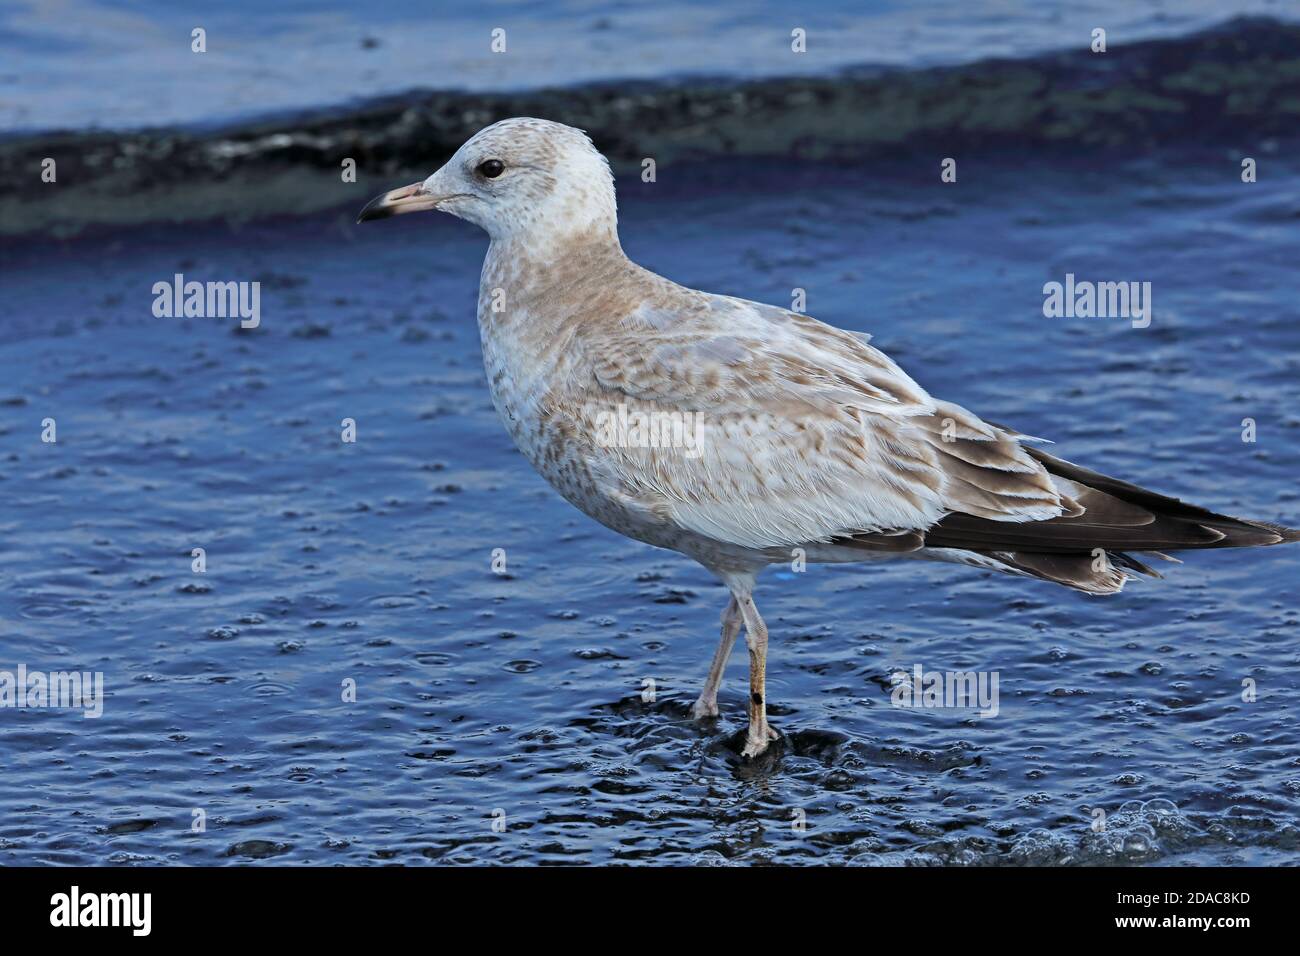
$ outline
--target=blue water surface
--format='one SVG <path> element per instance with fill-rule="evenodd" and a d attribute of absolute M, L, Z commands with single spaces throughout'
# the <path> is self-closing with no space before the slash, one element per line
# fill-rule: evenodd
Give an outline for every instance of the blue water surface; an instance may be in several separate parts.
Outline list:
<path fill-rule="evenodd" d="M 698 726 L 686 716 L 712 654 L 725 589 L 689 560 L 615 536 L 562 502 L 513 449 L 488 401 L 473 313 L 485 236 L 452 218 L 419 215 L 355 228 L 350 217 L 366 198 L 341 187 L 338 215 L 228 227 L 179 227 L 7 249 L 0 388 L 0 668 L 103 671 L 108 699 L 98 721 L 62 710 L 0 709 L 0 863 L 298 863 L 1288 863 L 1296 860 L 1300 755 L 1300 547 L 1196 553 L 1112 598 L 1094 599 L 1041 582 L 918 562 L 769 571 L 758 596 L 772 633 L 768 678 L 773 723 L 786 737 L 772 758 L 745 764 L 735 750 L 744 722 L 745 654 L 732 659 L 716 725 Z M 1286 150 L 1261 158 L 1259 183 L 1244 185 L 1225 154 L 1145 162 L 970 161 L 949 186 L 934 174 L 796 163 L 661 167 L 658 183 L 620 183 L 624 246 L 640 262 L 688 285 L 786 305 L 797 286 L 818 318 L 867 332 L 933 393 L 1056 443 L 1059 455 L 1231 514 L 1299 524 L 1300 172 Z M 247 334 L 232 319 L 155 319 L 151 286 L 180 272 L 190 279 L 261 281 L 262 327 Z M 1080 278 L 1152 282 L 1154 322 L 1043 318 L 1041 286 L 1072 271 Z M 914 667 L 999 672 L 999 715 L 891 707 L 890 674 Z M 57 421 L 57 444 L 40 441 L 43 419 Z M 343 418 L 356 420 L 357 442 L 339 441 Z M 194 547 L 206 549 L 207 573 L 190 570 Z"/>
<path fill-rule="evenodd" d="M 320 107 L 418 88 L 473 91 L 522 89 L 619 79 L 655 80 L 688 75 L 745 77 L 815 74 L 864 63 L 898 66 L 966 62 L 993 56 L 1022 56 L 1047 50 L 1090 48 L 1093 30 L 1103 28 L 1112 44 L 1192 32 L 1240 15 L 1297 16 L 1291 0 L 983 0 L 829 0 L 792 7 L 777 0 L 659 0 L 652 5 L 628 0 L 483 0 L 470 4 L 431 0 L 396 0 L 358 5 L 329 0 L 224 0 L 220 3 L 191 0 L 7 0 L 0 10 L 0 131 L 147 127 L 174 123 L 208 125 L 266 113 Z M 803 51 L 795 53 L 792 32 L 803 30 Z M 203 53 L 195 53 L 194 30 L 203 30 Z"/>

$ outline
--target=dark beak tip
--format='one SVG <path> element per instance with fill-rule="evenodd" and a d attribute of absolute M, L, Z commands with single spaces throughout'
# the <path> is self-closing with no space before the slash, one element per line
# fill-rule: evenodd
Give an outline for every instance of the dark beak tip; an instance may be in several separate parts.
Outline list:
<path fill-rule="evenodd" d="M 358 214 L 356 223 L 359 224 L 388 216 L 392 212 L 385 204 L 387 193 L 376 197 L 366 204 Z"/>

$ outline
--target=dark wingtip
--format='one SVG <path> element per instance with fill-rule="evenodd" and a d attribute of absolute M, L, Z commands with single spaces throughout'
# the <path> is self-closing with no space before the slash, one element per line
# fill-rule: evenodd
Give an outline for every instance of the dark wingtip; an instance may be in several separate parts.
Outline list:
<path fill-rule="evenodd" d="M 1247 521 L 1236 519 L 1248 528 L 1248 533 L 1252 533 L 1257 538 L 1267 535 L 1272 537 L 1268 540 L 1245 540 L 1243 544 L 1257 546 L 1269 546 L 1284 543 L 1300 541 L 1300 529 L 1294 529 L 1268 522 L 1258 521 Z"/>

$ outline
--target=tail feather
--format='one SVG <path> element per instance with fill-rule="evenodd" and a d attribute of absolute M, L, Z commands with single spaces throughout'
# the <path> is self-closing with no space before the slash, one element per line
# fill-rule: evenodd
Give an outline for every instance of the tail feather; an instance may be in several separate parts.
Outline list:
<path fill-rule="evenodd" d="M 1091 594 L 1107 594 L 1119 592 L 1129 578 L 1124 572 L 1108 561 L 1096 562 L 1090 554 L 1069 553 L 994 552 L 989 555 L 1020 572 Z"/>

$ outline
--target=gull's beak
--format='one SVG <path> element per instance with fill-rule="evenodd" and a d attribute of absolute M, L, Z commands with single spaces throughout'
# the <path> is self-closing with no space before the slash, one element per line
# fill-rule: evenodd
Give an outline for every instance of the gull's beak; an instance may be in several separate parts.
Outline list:
<path fill-rule="evenodd" d="M 384 193 L 369 202 L 360 212 L 357 219 L 358 223 L 414 212 L 435 209 L 444 197 L 434 195 L 426 191 L 424 182 L 419 182 Z"/>

